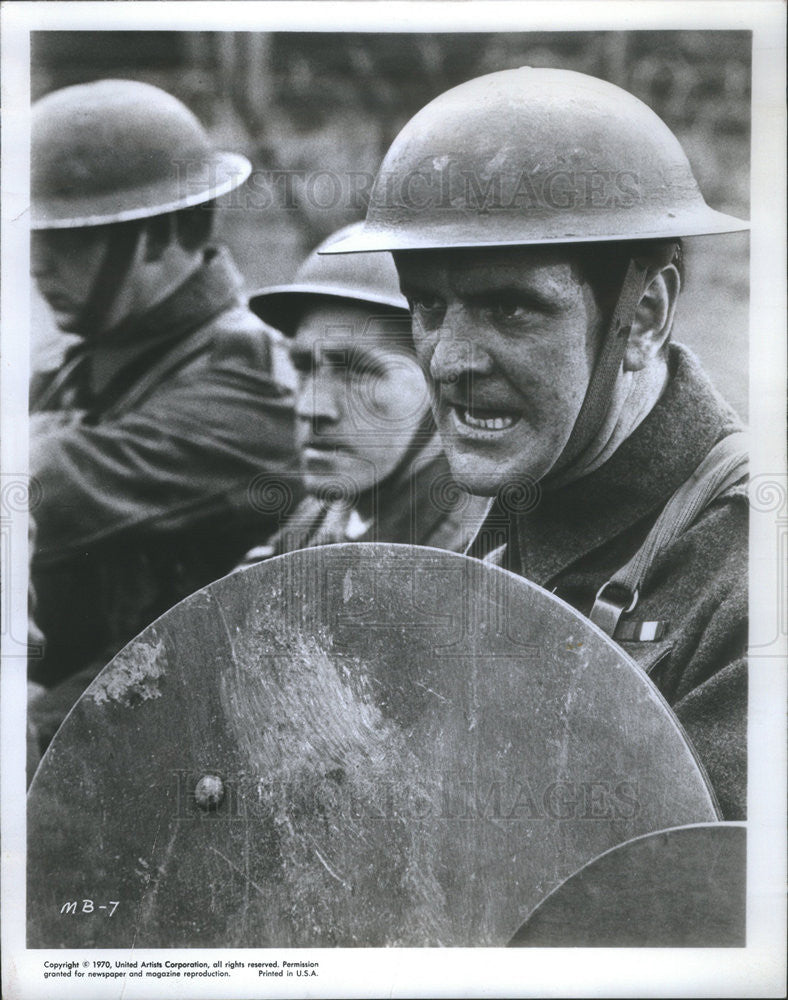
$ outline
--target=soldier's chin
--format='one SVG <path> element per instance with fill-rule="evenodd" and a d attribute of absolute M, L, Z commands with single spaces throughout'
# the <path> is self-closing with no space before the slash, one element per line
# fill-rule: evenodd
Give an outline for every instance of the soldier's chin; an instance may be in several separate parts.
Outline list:
<path fill-rule="evenodd" d="M 64 312 L 60 312 L 53 310 L 53 318 L 56 326 L 59 331 L 68 334 L 83 335 L 83 331 L 81 326 L 80 315 Z"/>
<path fill-rule="evenodd" d="M 337 468 L 330 471 L 324 470 L 318 471 L 306 469 L 302 469 L 302 477 L 305 489 L 311 494 L 326 500 L 354 504 L 360 495 L 370 489 L 374 484 L 374 478 L 366 474 L 367 470 L 362 470 L 362 474 L 355 468 L 345 469 Z"/>
<path fill-rule="evenodd" d="M 310 493 L 321 496 L 333 496 L 336 492 L 349 497 L 357 497 L 369 490 L 380 480 L 385 469 L 380 469 L 377 463 L 370 459 L 340 447 L 334 449 L 306 448 L 301 450 L 301 471 L 305 487 Z"/>
<path fill-rule="evenodd" d="M 458 455 L 449 453 L 448 456 L 452 477 L 461 488 L 470 494 L 488 497 L 497 497 L 502 490 L 510 490 L 516 485 L 520 487 L 524 485 L 529 488 L 539 480 L 542 471 L 536 473 L 505 463 L 493 463 L 479 460 L 474 456 Z"/>
<path fill-rule="evenodd" d="M 466 462 L 456 463 L 450 461 L 450 465 L 452 477 L 459 487 L 466 492 L 474 495 L 492 497 L 496 496 L 504 481 L 497 475 L 481 470 L 469 468 Z"/>
<path fill-rule="evenodd" d="M 332 493 L 341 491 L 345 489 L 343 477 L 330 474 L 305 472 L 303 475 L 304 486 L 309 493 L 320 496 L 327 493 Z"/>

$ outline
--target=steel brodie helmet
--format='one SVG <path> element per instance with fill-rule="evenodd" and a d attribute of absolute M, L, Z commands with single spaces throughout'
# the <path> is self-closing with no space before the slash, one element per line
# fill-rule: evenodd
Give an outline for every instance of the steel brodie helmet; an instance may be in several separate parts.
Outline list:
<path fill-rule="evenodd" d="M 262 289 L 250 298 L 250 307 L 259 317 L 289 336 L 293 336 L 300 312 L 310 299 L 325 297 L 387 307 L 408 313 L 408 304 L 399 288 L 398 276 L 390 254 L 374 254 L 354 256 L 324 256 L 324 251 L 336 241 L 350 237 L 360 231 L 362 224 L 356 223 L 336 231 L 309 254 L 297 271 L 291 283 L 271 286 Z"/>
<path fill-rule="evenodd" d="M 241 185 L 252 169 L 248 160 L 241 155 L 213 150 L 201 123 L 180 101 L 156 87 L 141 82 L 109 79 L 73 86 L 48 94 L 34 105 L 32 115 L 31 171 L 32 229 L 73 228 L 108 224 L 152 217 L 208 201 Z"/>
<path fill-rule="evenodd" d="M 748 229 L 748 223 L 712 209 L 705 203 L 680 143 L 660 118 L 635 96 L 605 81 L 572 71 L 523 67 L 490 74 L 464 83 L 433 100 L 402 129 L 385 157 L 372 190 L 366 222 L 361 232 L 333 246 L 327 253 L 366 251 L 659 239 Z"/>

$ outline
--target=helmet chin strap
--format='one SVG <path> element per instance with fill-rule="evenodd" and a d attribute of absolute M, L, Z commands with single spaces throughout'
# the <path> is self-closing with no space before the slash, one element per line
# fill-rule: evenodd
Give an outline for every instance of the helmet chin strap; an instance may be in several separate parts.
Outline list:
<path fill-rule="evenodd" d="M 126 223 L 116 226 L 109 232 L 106 252 L 94 278 L 92 285 L 78 317 L 79 333 L 85 340 L 94 340 L 105 331 L 105 326 L 113 305 L 130 269 L 142 231 L 142 225 L 138 223 Z"/>
<path fill-rule="evenodd" d="M 618 377 L 637 308 L 650 278 L 649 267 L 635 258 L 631 258 L 588 385 L 584 399 L 571 433 L 561 453 L 541 482 L 547 488 L 580 457 L 599 432 L 608 410 L 616 381 Z"/>

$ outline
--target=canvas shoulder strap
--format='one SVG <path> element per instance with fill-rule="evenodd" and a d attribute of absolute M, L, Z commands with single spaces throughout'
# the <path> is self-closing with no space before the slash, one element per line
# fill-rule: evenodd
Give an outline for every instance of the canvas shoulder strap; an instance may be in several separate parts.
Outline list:
<path fill-rule="evenodd" d="M 684 531 L 693 524 L 705 508 L 746 475 L 748 458 L 747 439 L 743 432 L 736 432 L 725 437 L 712 448 L 687 481 L 675 492 L 662 511 L 641 547 L 627 564 L 622 567 L 599 589 L 589 616 L 590 620 L 613 638 L 622 616 L 632 612 L 637 604 L 640 592 L 655 561 Z"/>

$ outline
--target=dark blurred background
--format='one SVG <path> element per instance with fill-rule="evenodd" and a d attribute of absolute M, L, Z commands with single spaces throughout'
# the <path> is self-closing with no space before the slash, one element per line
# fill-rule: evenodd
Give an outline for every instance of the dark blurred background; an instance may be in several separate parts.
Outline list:
<path fill-rule="evenodd" d="M 219 147 L 245 153 L 255 165 L 253 197 L 231 197 L 220 215 L 220 237 L 229 244 L 250 288 L 287 280 L 308 250 L 337 227 L 364 216 L 364 174 L 373 175 L 395 134 L 418 109 L 447 88 L 484 73 L 522 65 L 561 67 L 585 72 L 618 84 L 644 100 L 667 122 L 684 146 L 705 197 L 714 208 L 747 218 L 749 214 L 750 89 L 751 37 L 750 32 L 692 31 L 408 34 L 84 31 L 32 33 L 32 99 L 60 87 L 105 77 L 137 78 L 161 87 L 181 99 L 198 115 Z M 748 349 L 748 236 L 735 234 L 687 240 L 687 282 L 677 318 L 675 336 L 694 348 L 726 397 L 746 416 Z M 62 350 L 63 338 L 53 334 L 44 305 L 34 300 L 33 366 L 50 366 Z"/>

